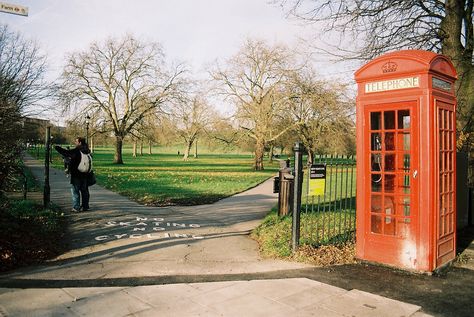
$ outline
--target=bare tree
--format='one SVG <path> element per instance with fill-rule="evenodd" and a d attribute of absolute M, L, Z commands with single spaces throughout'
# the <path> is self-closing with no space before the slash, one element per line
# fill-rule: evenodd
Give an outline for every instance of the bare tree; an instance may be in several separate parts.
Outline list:
<path fill-rule="evenodd" d="M 278 91 L 285 79 L 286 73 L 292 68 L 290 50 L 283 46 L 270 46 L 263 41 L 249 39 L 245 41 L 242 48 L 234 57 L 227 61 L 226 68 L 218 67 L 212 74 L 214 80 L 221 84 L 221 92 L 224 96 L 233 101 L 237 108 L 237 118 L 243 131 L 249 136 L 255 140 L 255 151 L 254 170 L 264 170 L 263 158 L 265 146 L 287 131 L 291 127 L 275 132 L 276 124 L 284 110 L 283 105 L 279 100 L 281 96 Z"/>
<path fill-rule="evenodd" d="M 185 143 L 185 147 L 183 155 L 183 160 L 188 160 L 192 146 L 196 144 L 198 138 L 205 133 L 206 129 L 209 128 L 213 121 L 215 121 L 217 115 L 204 98 L 197 96 L 198 92 L 192 97 L 183 99 L 175 104 L 171 113 L 171 120 L 174 121 L 176 132 Z"/>
<path fill-rule="evenodd" d="M 113 133 L 115 137 L 115 150 L 114 163 L 123 164 L 122 153 L 123 140 L 147 115 L 162 110 L 165 105 L 176 96 L 179 90 L 180 82 L 184 72 L 182 66 L 177 66 L 171 71 L 166 70 L 163 51 L 158 43 L 143 43 L 129 34 L 121 39 L 111 38 L 102 43 L 93 43 L 88 50 L 71 54 L 63 71 L 61 89 L 61 99 L 68 108 L 75 107 L 86 112 L 94 112 L 100 115 L 105 121 L 107 126 Z"/>
<path fill-rule="evenodd" d="M 22 130 L 22 116 L 32 113 L 33 106 L 38 106 L 38 102 L 49 96 L 49 87 L 43 78 L 45 71 L 45 65 L 46 59 L 41 53 L 38 46 L 33 42 L 25 39 L 18 33 L 11 31 L 7 25 L 0 25 L 0 128 L 2 132 L 2 136 L 0 139 L 0 188 L 3 189 L 6 182 L 10 175 L 19 171 L 19 161 L 21 157 L 20 153 L 22 149 L 22 133 L 18 132 Z"/>
<path fill-rule="evenodd" d="M 347 135 L 352 135 L 354 126 L 353 118 L 355 109 L 354 105 L 354 101 L 347 97 L 346 88 L 343 84 L 318 80 L 315 72 L 309 68 L 303 71 L 293 72 L 290 78 L 287 82 L 285 92 L 287 96 L 288 112 L 288 125 L 295 126 L 292 130 L 300 139 L 308 152 L 308 161 L 312 162 L 316 153 L 332 151 L 345 152 L 351 152 L 346 150 Z"/>
<path fill-rule="evenodd" d="M 343 49 L 333 47 L 329 49 L 332 54 L 338 54 L 344 58 L 355 58 L 363 60 L 368 60 L 390 50 L 409 49 L 424 49 L 441 53 L 451 58 L 458 74 L 457 91 L 458 147 L 471 151 L 472 160 L 474 165 L 474 92 L 474 70 L 473 59 L 474 47 L 473 0 L 343 0 L 328 1 L 324 0 L 273 0 L 285 8 L 290 15 L 296 16 L 310 23 L 318 23 L 322 32 L 334 34 L 333 31 L 338 32 L 341 36 L 350 38 L 352 43 L 360 43 L 360 45 L 350 45 Z"/>

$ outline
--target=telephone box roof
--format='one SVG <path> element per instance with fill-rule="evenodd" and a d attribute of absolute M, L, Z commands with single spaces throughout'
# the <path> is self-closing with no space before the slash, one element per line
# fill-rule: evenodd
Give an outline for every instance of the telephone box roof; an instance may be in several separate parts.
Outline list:
<path fill-rule="evenodd" d="M 355 78 L 357 82 L 363 81 L 377 77 L 394 75 L 395 76 L 412 73 L 426 73 L 430 72 L 437 73 L 452 79 L 453 80 L 457 79 L 456 71 L 452 63 L 446 56 L 428 51 L 420 50 L 402 50 L 384 54 L 374 59 L 363 66 L 355 72 Z"/>

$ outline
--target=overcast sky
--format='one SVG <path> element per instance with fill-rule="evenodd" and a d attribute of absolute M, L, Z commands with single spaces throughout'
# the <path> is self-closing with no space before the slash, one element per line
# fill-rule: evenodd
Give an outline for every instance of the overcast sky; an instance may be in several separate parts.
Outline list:
<path fill-rule="evenodd" d="M 27 37 L 35 39 L 46 52 L 51 70 L 47 78 L 56 78 L 60 73 L 66 53 L 85 49 L 94 41 L 101 41 L 110 36 L 121 36 L 126 33 L 131 33 L 145 40 L 156 41 L 162 44 L 168 59 L 188 63 L 196 74 L 202 74 L 205 70 L 205 66 L 217 59 L 223 60 L 235 54 L 246 37 L 266 39 L 270 43 L 284 43 L 290 46 L 296 46 L 301 39 L 309 39 L 314 32 L 311 27 L 302 25 L 297 21 L 286 19 L 280 7 L 269 4 L 267 0 L 93 0 L 9 0 L 4 2 L 25 6 L 29 8 L 29 17 L 0 13 L 0 22 L 8 24 L 14 31 L 19 31 Z M 335 73 L 351 79 L 354 69 L 339 68 L 325 64 L 325 68 L 320 72 L 325 78 Z"/>

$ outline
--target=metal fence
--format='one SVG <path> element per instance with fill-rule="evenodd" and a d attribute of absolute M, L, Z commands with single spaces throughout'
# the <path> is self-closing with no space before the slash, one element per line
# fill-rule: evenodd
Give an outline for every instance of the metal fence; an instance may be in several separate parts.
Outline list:
<path fill-rule="evenodd" d="M 306 170 L 303 181 L 300 232 L 300 244 L 321 245 L 339 243 L 353 239 L 355 235 L 356 203 L 356 161 L 354 156 L 330 155 L 316 156 L 313 164 L 326 164 L 326 183 L 324 195 L 314 196 L 309 195 L 309 174 Z"/>

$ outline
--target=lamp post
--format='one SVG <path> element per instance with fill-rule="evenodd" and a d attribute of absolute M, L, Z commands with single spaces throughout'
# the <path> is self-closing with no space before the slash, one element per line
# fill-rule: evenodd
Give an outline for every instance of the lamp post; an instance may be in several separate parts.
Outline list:
<path fill-rule="evenodd" d="M 86 115 L 85 119 L 86 125 L 86 137 L 85 137 L 87 145 L 89 142 L 88 138 L 89 134 L 89 127 L 90 119 L 91 119 L 89 115 Z"/>

